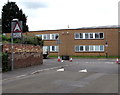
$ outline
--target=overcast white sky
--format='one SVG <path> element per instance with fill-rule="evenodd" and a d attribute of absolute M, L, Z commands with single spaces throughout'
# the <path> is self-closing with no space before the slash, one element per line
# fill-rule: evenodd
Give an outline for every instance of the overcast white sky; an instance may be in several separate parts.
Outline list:
<path fill-rule="evenodd" d="M 27 17 L 27 22 L 30 31 L 42 30 L 61 29 L 65 29 L 69 25 L 70 28 L 90 27 L 95 26 L 100 26 L 113 25 L 117 25 L 118 23 L 118 4 L 119 0 L 9 0 L 10 1 L 16 2 L 16 3 L 20 9 L 21 8 L 28 18 Z M 6 4 L 8 0 L 1 0 L 0 1 L 0 10 L 2 10 L 2 6 Z"/>

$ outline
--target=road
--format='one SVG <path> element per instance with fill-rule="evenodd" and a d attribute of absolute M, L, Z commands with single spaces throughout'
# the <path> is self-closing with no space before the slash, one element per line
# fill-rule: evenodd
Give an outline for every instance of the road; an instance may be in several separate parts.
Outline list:
<path fill-rule="evenodd" d="M 45 59 L 44 62 L 44 64 L 40 66 L 37 66 L 28 71 L 27 68 L 20 71 L 21 70 L 16 70 L 13 72 L 21 71 L 18 73 L 14 73 L 16 74 L 12 75 L 13 70 L 11 73 L 4 73 L 3 76 L 3 93 L 118 93 L 118 64 L 115 63 L 115 59 L 73 59 L 73 62 L 66 61 L 62 62 L 57 62 L 57 59 Z M 64 67 L 64 71 L 58 71 L 58 69 L 63 69 Z M 8 77 L 5 75 L 8 75 L 12 77 Z M 81 71 L 85 71 L 86 72 L 81 72 Z"/>

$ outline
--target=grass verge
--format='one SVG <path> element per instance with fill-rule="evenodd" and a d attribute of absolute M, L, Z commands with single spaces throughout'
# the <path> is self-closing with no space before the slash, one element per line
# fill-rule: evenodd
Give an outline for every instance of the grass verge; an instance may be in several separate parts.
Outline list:
<path fill-rule="evenodd" d="M 117 56 L 107 56 L 109 57 L 103 56 L 71 56 L 69 57 L 76 58 L 120 58 L 120 55 L 119 57 Z M 58 58 L 58 56 L 54 55 L 50 55 L 49 58 Z"/>

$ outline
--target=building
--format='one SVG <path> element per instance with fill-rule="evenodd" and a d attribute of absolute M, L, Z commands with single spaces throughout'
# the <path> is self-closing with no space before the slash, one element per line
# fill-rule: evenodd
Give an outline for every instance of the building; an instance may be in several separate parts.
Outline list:
<path fill-rule="evenodd" d="M 72 56 L 120 56 L 120 39 L 120 35 L 119 28 L 115 26 L 109 26 L 111 27 L 104 26 L 106 27 L 90 27 L 86 28 L 70 29 L 52 30 L 36 31 L 32 31 L 27 33 L 27 35 L 36 36 L 42 37 L 42 38 L 44 41 L 44 48 L 46 48 L 50 50 L 50 55 L 55 55 Z"/>
<path fill-rule="evenodd" d="M 42 38 L 44 41 L 44 48 L 48 49 L 50 51 L 50 55 L 70 56 L 120 56 L 120 31 L 118 26 L 106 26 L 102 27 L 86 27 L 75 29 L 68 29 L 52 30 L 34 31 L 32 31 L 25 33 L 26 35 L 31 36 L 37 36 L 42 37 Z M 10 35 L 9 33 L 8 35 Z"/>

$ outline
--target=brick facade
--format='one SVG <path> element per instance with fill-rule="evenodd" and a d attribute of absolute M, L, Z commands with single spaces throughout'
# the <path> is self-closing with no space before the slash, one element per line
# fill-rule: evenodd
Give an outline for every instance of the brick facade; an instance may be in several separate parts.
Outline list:
<path fill-rule="evenodd" d="M 38 31 L 32 31 L 26 34 L 28 35 L 31 36 L 29 35 L 33 36 L 41 34 L 51 34 L 58 33 L 59 35 L 59 40 L 61 40 L 61 44 L 59 46 L 59 51 L 60 55 L 67 55 L 78 56 L 76 55 L 81 56 L 105 56 L 107 52 L 108 57 L 109 56 L 117 56 L 119 55 L 120 57 L 120 48 L 118 48 L 120 37 L 120 32 L 118 32 L 118 28 L 113 28 L 109 27 L 111 28 L 86 28 L 74 29 L 70 29 L 54 30 Z M 75 49 L 75 45 L 104 45 L 104 51 L 102 52 L 75 52 L 74 47 Z M 104 33 L 104 39 L 74 39 L 74 33 L 98 33 L 100 32 Z M 44 45 L 47 46 L 58 46 L 58 44 L 56 44 L 56 40 L 44 40 Z M 50 52 L 50 55 L 58 55 L 58 52 Z M 108 47 L 105 47 L 106 40 L 108 43 Z"/>

